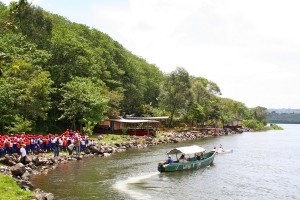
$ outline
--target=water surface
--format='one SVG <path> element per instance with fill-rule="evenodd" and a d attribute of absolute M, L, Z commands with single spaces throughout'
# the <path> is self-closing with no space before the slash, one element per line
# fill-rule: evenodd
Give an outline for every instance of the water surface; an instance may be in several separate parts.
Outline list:
<path fill-rule="evenodd" d="M 53 193 L 57 199 L 73 200 L 80 199 L 108 199 L 125 200 L 143 199 L 148 200 L 152 199 L 173 200 L 185 199 L 194 200 L 228 199 L 241 200 L 300 199 L 300 125 L 281 125 L 286 130 L 239 134 L 199 140 L 163 145 L 119 153 L 107 158 L 90 158 L 79 161 L 60 165 L 57 169 L 50 172 L 46 175 L 36 176 L 31 179 L 34 186 Z M 233 149 L 233 152 L 216 156 L 213 165 L 199 170 L 171 173 L 157 173 L 157 163 L 166 159 L 166 152 L 175 147 L 197 144 L 209 150 L 221 143 L 225 149 Z"/>

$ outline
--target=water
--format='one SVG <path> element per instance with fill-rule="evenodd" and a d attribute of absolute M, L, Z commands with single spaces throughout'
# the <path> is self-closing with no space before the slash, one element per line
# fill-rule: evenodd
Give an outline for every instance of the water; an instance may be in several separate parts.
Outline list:
<path fill-rule="evenodd" d="M 281 125 L 286 130 L 238 134 L 214 138 L 164 145 L 137 150 L 131 150 L 105 158 L 91 158 L 76 162 L 61 165 L 55 170 L 46 175 L 36 176 L 31 179 L 34 186 L 53 193 L 57 199 L 73 200 L 80 199 L 99 199 L 149 200 L 153 199 L 172 200 L 186 199 L 191 200 L 214 200 L 258 200 L 283 199 L 288 200 L 300 199 L 300 125 Z M 232 153 L 216 155 L 213 165 L 202 169 L 189 171 L 170 173 L 157 173 L 157 163 L 166 159 L 166 152 L 173 147 L 196 144 L 208 149 L 222 144 L 225 149 L 233 149 Z"/>

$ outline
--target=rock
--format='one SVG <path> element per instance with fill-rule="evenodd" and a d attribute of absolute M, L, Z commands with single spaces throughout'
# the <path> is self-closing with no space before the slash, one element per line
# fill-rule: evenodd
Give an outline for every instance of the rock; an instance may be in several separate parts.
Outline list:
<path fill-rule="evenodd" d="M 55 199 L 53 194 L 51 193 L 46 193 L 45 196 L 46 200 L 54 200 Z"/>
<path fill-rule="evenodd" d="M 11 172 L 14 176 L 22 176 L 26 171 L 25 166 L 21 163 L 20 163 L 16 164 L 16 165 L 12 167 Z"/>
<path fill-rule="evenodd" d="M 32 162 L 33 161 L 33 157 L 30 155 L 26 155 L 25 159 L 25 163 L 28 164 Z"/>
<path fill-rule="evenodd" d="M 86 154 L 90 154 L 91 152 L 89 148 L 85 148 L 84 153 Z"/>
<path fill-rule="evenodd" d="M 76 157 L 77 160 L 82 160 L 82 157 L 78 156 L 80 157 Z"/>
<path fill-rule="evenodd" d="M 113 144 L 117 147 L 121 147 L 122 146 L 118 143 Z"/>
<path fill-rule="evenodd" d="M 89 148 L 91 153 L 96 154 L 100 154 L 101 153 L 101 149 L 100 148 L 95 146 L 92 146 Z"/>
<path fill-rule="evenodd" d="M 1 162 L 6 165 L 11 166 L 17 165 L 15 164 L 19 162 L 15 157 L 8 154 L 7 153 L 4 157 L 4 158 Z"/>
<path fill-rule="evenodd" d="M 24 180 L 17 180 L 17 182 L 21 188 L 28 190 L 32 190 L 33 189 L 33 185 L 28 181 Z"/>
<path fill-rule="evenodd" d="M 22 176 L 21 178 L 26 181 L 29 181 L 30 175 L 30 174 L 27 170 Z"/>
<path fill-rule="evenodd" d="M 32 162 L 30 162 L 27 166 L 34 170 L 37 169 L 36 165 Z"/>
<path fill-rule="evenodd" d="M 35 160 L 34 158 L 34 162 L 36 166 L 43 165 L 41 166 L 47 165 L 48 161 L 48 160 L 49 159 L 38 156 Z"/>
<path fill-rule="evenodd" d="M 26 168 L 25 166 L 25 170 L 29 172 L 30 174 L 32 172 L 32 168 L 31 168 L 27 166 Z"/>
<path fill-rule="evenodd" d="M 104 157 L 108 157 L 112 155 L 109 153 L 104 153 L 103 155 Z"/>
<path fill-rule="evenodd" d="M 36 189 L 34 190 L 35 194 L 35 199 L 38 200 L 53 200 L 55 199 L 53 194 L 51 193 L 47 193 L 40 189 Z"/>

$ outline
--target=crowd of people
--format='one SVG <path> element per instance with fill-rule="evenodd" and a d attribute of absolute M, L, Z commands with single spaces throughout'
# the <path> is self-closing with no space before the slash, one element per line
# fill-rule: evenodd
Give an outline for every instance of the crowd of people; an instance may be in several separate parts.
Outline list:
<path fill-rule="evenodd" d="M 50 152 L 54 152 L 54 156 L 59 156 L 59 151 L 68 151 L 70 156 L 71 154 L 72 156 L 74 148 L 76 151 L 76 157 L 80 156 L 80 152 L 85 150 L 88 145 L 94 145 L 94 140 L 89 141 L 89 137 L 88 134 L 81 135 L 79 131 L 74 131 L 67 129 L 65 132 L 59 135 L 57 134 L 48 134 L 44 136 L 42 135 L 26 134 L 24 133 L 20 134 L 0 135 L 0 157 L 5 156 L 3 155 L 8 154 L 19 153 L 21 156 L 27 153 Z"/>

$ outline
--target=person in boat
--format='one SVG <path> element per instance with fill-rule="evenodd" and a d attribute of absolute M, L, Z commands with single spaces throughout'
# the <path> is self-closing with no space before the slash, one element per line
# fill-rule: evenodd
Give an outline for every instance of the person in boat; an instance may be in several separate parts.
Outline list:
<path fill-rule="evenodd" d="M 215 145 L 212 151 L 217 151 L 216 147 Z"/>
<path fill-rule="evenodd" d="M 221 144 L 220 145 L 218 152 L 220 153 L 225 151 L 224 150 Z"/>
<path fill-rule="evenodd" d="M 187 161 L 184 154 L 183 153 L 179 159 L 179 163 L 182 163 Z"/>
<path fill-rule="evenodd" d="M 203 160 L 204 159 L 203 154 L 204 153 L 198 153 L 196 157 L 198 161 L 199 160 Z"/>
<path fill-rule="evenodd" d="M 171 156 L 169 155 L 167 160 L 167 164 L 169 164 L 173 163 L 173 160 Z"/>

